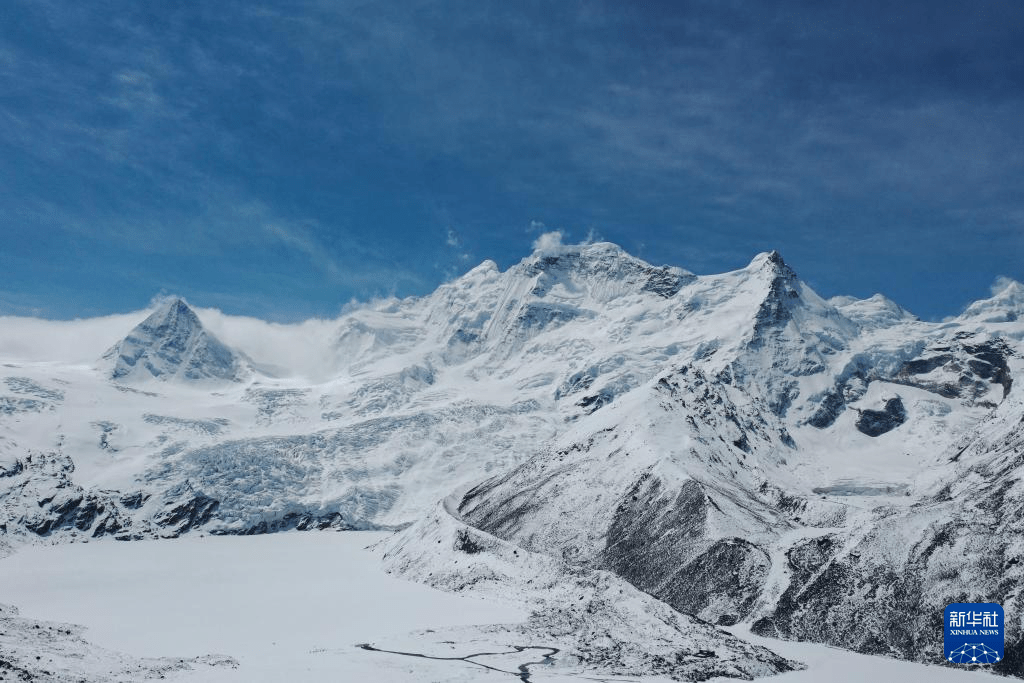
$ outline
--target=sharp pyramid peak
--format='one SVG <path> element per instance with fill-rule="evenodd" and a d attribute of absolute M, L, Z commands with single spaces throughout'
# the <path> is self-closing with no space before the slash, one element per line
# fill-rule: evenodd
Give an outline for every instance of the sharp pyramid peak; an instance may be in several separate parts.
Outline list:
<path fill-rule="evenodd" d="M 154 311 L 146 320 L 174 320 L 181 319 L 193 324 L 201 324 L 196 313 L 182 297 L 178 296 L 171 296 L 160 301 L 157 305 Z"/>
<path fill-rule="evenodd" d="M 766 296 L 770 299 L 782 297 L 793 298 L 799 298 L 801 288 L 799 279 L 795 272 L 783 259 L 779 251 L 774 250 L 757 254 L 746 267 L 738 271 L 755 282 L 763 283 L 767 288 Z"/>
<path fill-rule="evenodd" d="M 161 300 L 155 310 L 123 339 L 104 354 L 104 358 L 114 362 L 109 376 L 114 379 L 138 379 L 179 377 L 190 380 L 205 379 L 221 379 L 238 380 L 242 375 L 245 364 L 241 356 L 225 345 L 212 334 L 205 330 L 194 310 L 178 295 Z"/>
<path fill-rule="evenodd" d="M 761 272 L 766 273 L 774 277 L 784 277 L 788 279 L 796 279 L 797 277 L 795 272 L 784 260 L 781 254 L 776 250 L 758 253 L 744 270 L 751 272 Z"/>
<path fill-rule="evenodd" d="M 160 300 L 157 306 L 157 310 L 185 310 L 192 311 L 191 308 L 183 297 L 175 295 L 173 295 Z"/>
<path fill-rule="evenodd" d="M 184 298 L 178 295 L 169 295 L 157 300 L 157 308 L 186 307 L 184 308 L 190 308 Z"/>

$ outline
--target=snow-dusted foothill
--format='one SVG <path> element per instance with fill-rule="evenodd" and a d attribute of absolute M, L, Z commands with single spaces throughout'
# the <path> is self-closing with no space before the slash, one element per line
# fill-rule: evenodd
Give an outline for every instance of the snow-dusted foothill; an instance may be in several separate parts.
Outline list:
<path fill-rule="evenodd" d="M 80 625 L 43 621 L 22 617 L 15 606 L 0 604 L 0 680 L 29 681 L 40 683 L 124 683 L 198 674 L 215 675 L 218 670 L 235 669 L 239 665 L 233 658 L 221 655 L 208 655 L 187 658 L 155 657 L 138 657 L 96 646 L 86 638 Z"/>
<path fill-rule="evenodd" d="M 516 642 L 555 649 L 555 671 L 587 678 L 615 676 L 666 676 L 674 680 L 701 681 L 716 677 L 748 680 L 803 668 L 800 664 L 735 637 L 699 619 L 681 613 L 636 588 L 612 572 L 591 569 L 519 547 L 463 523 L 453 508 L 455 500 L 449 500 L 394 538 L 381 542 L 380 552 L 388 572 L 446 590 L 514 601 L 530 611 L 530 617 L 524 623 L 436 631 L 421 635 L 420 652 L 444 653 L 443 643 L 456 642 L 462 649 L 470 642 L 505 648 Z M 387 644 L 373 643 L 379 649 L 388 649 Z"/>

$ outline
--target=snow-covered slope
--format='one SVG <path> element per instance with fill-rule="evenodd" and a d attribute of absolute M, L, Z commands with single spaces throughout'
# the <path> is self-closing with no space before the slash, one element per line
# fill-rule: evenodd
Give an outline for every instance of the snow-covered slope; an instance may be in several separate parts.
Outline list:
<path fill-rule="evenodd" d="M 1017 321 L 1024 313 L 1024 284 L 1002 277 L 994 288 L 992 297 L 972 303 L 960 316 L 958 320 L 994 323 Z"/>
<path fill-rule="evenodd" d="M 733 387 L 712 382 L 699 370 L 684 366 L 657 379 L 570 432 L 552 447 L 514 470 L 475 486 L 459 501 L 458 511 L 469 524 L 537 552 L 550 552 L 568 560 L 613 571 L 680 610 L 713 622 L 733 624 L 749 612 L 768 575 L 771 563 L 765 550 L 770 540 L 794 527 L 790 518 L 807 504 L 799 499 L 781 500 L 779 481 L 786 481 L 785 455 L 791 448 L 791 439 L 776 417 Z"/>
<path fill-rule="evenodd" d="M 866 299 L 859 299 L 847 296 L 840 296 L 829 299 L 829 303 L 836 307 L 842 314 L 862 327 L 871 328 L 888 327 L 902 323 L 919 320 L 916 316 L 904 309 L 895 302 L 881 294 L 876 294 Z"/>
<path fill-rule="evenodd" d="M 813 639 L 863 651 L 935 661 L 942 658 L 941 641 L 933 634 L 941 633 L 943 608 L 951 602 L 998 602 L 1007 612 L 1007 653 L 1000 670 L 1018 675 L 1024 673 L 1024 627 L 1018 608 L 1024 550 L 1021 521 L 1024 516 L 1024 490 L 1020 485 L 1024 454 L 1024 405 L 1015 394 L 947 449 L 938 460 L 932 483 L 909 507 L 882 506 L 871 511 L 869 520 L 858 528 L 839 528 L 821 536 L 801 540 L 785 551 L 788 586 L 773 609 L 754 624 L 755 632 L 801 639 Z"/>
<path fill-rule="evenodd" d="M 542 643 L 557 649 L 563 662 L 577 664 L 568 672 L 587 680 L 626 676 L 659 675 L 675 680 L 744 679 L 767 676 L 803 667 L 763 648 L 753 646 L 697 618 L 682 614 L 634 587 L 614 573 L 587 568 L 540 553 L 528 551 L 467 525 L 452 507 L 454 500 L 447 500 L 401 534 L 382 544 L 383 560 L 388 572 L 450 591 L 512 600 L 528 608 L 532 617 L 524 624 L 489 628 L 496 642 Z M 431 637 L 432 641 L 451 642 L 465 639 L 443 631 Z"/>

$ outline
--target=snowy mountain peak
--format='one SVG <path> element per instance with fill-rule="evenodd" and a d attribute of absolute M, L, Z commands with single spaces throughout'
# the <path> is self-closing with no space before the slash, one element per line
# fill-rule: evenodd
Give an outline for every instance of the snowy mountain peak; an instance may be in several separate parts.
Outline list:
<path fill-rule="evenodd" d="M 198 317 L 181 297 L 172 297 L 167 299 L 126 337 L 104 354 L 103 359 L 114 362 L 109 374 L 111 379 L 123 380 L 166 379 L 177 378 L 189 380 L 209 379 L 238 381 L 248 372 L 247 364 L 242 356 L 229 348 L 204 329 Z"/>
<path fill-rule="evenodd" d="M 877 294 L 865 299 L 848 296 L 837 296 L 827 301 L 845 316 L 865 329 L 877 329 L 889 327 L 905 322 L 917 321 L 919 318 L 882 294 Z"/>
<path fill-rule="evenodd" d="M 975 322 L 1012 322 L 1024 317 L 1024 284 L 1008 278 L 999 278 L 992 289 L 993 296 L 972 303 L 959 318 Z"/>
<path fill-rule="evenodd" d="M 490 259 L 486 259 L 467 273 L 466 276 L 479 275 L 494 274 L 500 272 L 496 262 Z"/>
<path fill-rule="evenodd" d="M 575 245 L 560 245 L 537 250 L 510 270 L 511 275 L 537 280 L 531 294 L 542 298 L 552 291 L 579 292 L 586 291 L 598 302 L 606 302 L 613 298 L 629 293 L 646 292 L 666 298 L 672 297 L 686 284 L 694 280 L 695 276 L 682 268 L 665 266 L 657 267 L 629 254 L 617 245 L 605 242 Z"/>
<path fill-rule="evenodd" d="M 780 253 L 775 250 L 768 252 L 761 252 L 755 256 L 745 270 L 749 272 L 757 272 L 764 273 L 772 277 L 781 277 L 786 279 L 795 280 L 797 277 L 795 272 L 785 262 Z"/>
<path fill-rule="evenodd" d="M 152 327 L 201 327 L 201 323 L 195 313 L 181 297 L 173 296 L 167 299 L 144 321 L 143 325 L 148 324 Z"/>
<path fill-rule="evenodd" d="M 759 333 L 768 327 L 786 323 L 791 316 L 793 306 L 801 297 L 802 286 L 796 274 L 783 260 L 780 254 L 775 250 L 759 254 L 752 260 L 746 270 L 766 280 L 767 289 L 756 316 L 755 328 Z"/>

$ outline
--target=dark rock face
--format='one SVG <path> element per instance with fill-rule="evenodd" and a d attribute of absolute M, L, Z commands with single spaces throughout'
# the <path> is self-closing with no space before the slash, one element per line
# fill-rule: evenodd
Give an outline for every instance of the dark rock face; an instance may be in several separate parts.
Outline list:
<path fill-rule="evenodd" d="M 121 496 L 120 501 L 123 506 L 128 509 L 135 510 L 141 508 L 144 503 L 149 499 L 149 495 L 140 491 L 138 492 L 128 493 Z"/>
<path fill-rule="evenodd" d="M 19 460 L 4 480 L 4 488 L 0 493 L 0 527 L 9 532 L 24 531 L 41 536 L 49 536 L 62 532 L 84 533 L 96 537 L 116 534 L 131 526 L 131 520 L 114 493 L 102 491 L 88 491 L 73 483 L 71 477 L 75 466 L 69 457 L 61 453 L 36 453 Z"/>
<path fill-rule="evenodd" d="M 340 512 L 292 512 L 285 515 L 279 519 L 271 521 L 265 520 L 241 530 L 228 532 L 212 531 L 216 535 L 253 535 L 292 530 L 300 531 L 333 529 L 338 530 L 352 530 L 358 527 L 348 522 Z"/>
<path fill-rule="evenodd" d="M 863 357 L 855 357 L 840 374 L 837 378 L 833 387 L 826 392 L 822 398 L 815 413 L 808 419 L 807 423 L 820 429 L 824 429 L 832 425 L 850 402 L 856 401 L 866 392 L 868 382 L 877 377 L 875 372 Z"/>
<path fill-rule="evenodd" d="M 870 382 L 880 380 L 920 388 L 946 398 L 958 398 L 970 405 L 988 394 L 992 383 L 1003 387 L 1003 399 L 1008 395 L 1013 382 L 1007 359 L 1014 353 L 1004 340 L 997 338 L 978 338 L 973 334 L 960 333 L 945 341 L 928 346 L 915 357 L 895 367 L 875 367 L 863 356 L 856 356 L 837 378 L 834 387 L 824 393 L 816 410 L 806 423 L 821 429 L 830 427 L 849 404 L 862 396 Z M 874 437 L 899 425 L 889 417 L 878 415 L 878 411 L 862 411 L 867 415 L 864 432 Z M 893 426 L 878 432 L 887 422 Z"/>
<path fill-rule="evenodd" d="M 466 554 L 476 554 L 484 550 L 484 546 L 477 540 L 473 536 L 467 529 L 460 529 L 456 536 L 455 549 Z"/>
<path fill-rule="evenodd" d="M 772 275 L 767 295 L 760 305 L 756 315 L 754 328 L 756 341 L 769 330 L 785 324 L 791 318 L 793 301 L 800 299 L 798 288 L 799 282 L 795 272 L 784 262 L 778 252 L 773 251 L 769 254 L 764 266 Z"/>
<path fill-rule="evenodd" d="M 747 616 L 763 587 L 771 566 L 771 562 L 766 550 L 742 538 L 730 538 L 716 541 L 706 550 L 685 565 L 658 591 L 657 596 L 683 612 L 695 614 L 705 613 L 709 609 L 714 611 L 718 623 L 729 625 Z"/>
<path fill-rule="evenodd" d="M 877 437 L 894 429 L 905 422 L 907 418 L 907 414 L 901 399 L 899 396 L 888 399 L 885 403 L 884 409 L 880 411 L 874 410 L 862 410 L 855 424 L 857 430 L 868 436 Z"/>
<path fill-rule="evenodd" d="M 575 405 L 584 409 L 585 414 L 591 414 L 602 407 L 610 403 L 615 397 L 614 392 L 606 388 L 595 394 L 581 398 Z"/>
<path fill-rule="evenodd" d="M 816 411 L 808 421 L 809 424 L 820 429 L 824 429 L 831 426 L 836 420 L 845 408 L 845 400 L 840 392 L 834 390 L 827 393 Z"/>
<path fill-rule="evenodd" d="M 0 465 L 0 478 L 16 476 L 24 471 L 24 463 L 20 460 L 16 460 L 12 463 Z"/>
<path fill-rule="evenodd" d="M 516 321 L 518 327 L 524 330 L 534 330 L 551 329 L 565 324 L 579 317 L 589 317 L 589 314 L 573 306 L 561 304 L 546 303 L 530 303 L 524 307 Z"/>
<path fill-rule="evenodd" d="M 154 515 L 154 520 L 158 526 L 169 530 L 175 534 L 179 534 L 192 529 L 198 528 L 209 521 L 219 506 L 220 502 L 200 492 L 192 492 L 182 502 L 174 500 L 168 503 L 165 509 Z"/>
<path fill-rule="evenodd" d="M 1003 388 L 1003 397 L 1008 396 L 1013 382 L 1010 370 L 1007 363 L 1007 357 L 1014 354 L 1003 339 L 998 339 L 974 344 L 965 342 L 962 347 L 974 357 L 968 361 L 968 366 L 975 375 L 990 382 L 1000 384 Z"/>
<path fill-rule="evenodd" d="M 960 333 L 948 342 L 931 346 L 918 358 L 906 362 L 890 381 L 917 387 L 933 392 L 947 398 L 960 398 L 970 403 L 987 394 L 992 383 L 1002 385 L 1004 399 L 1009 393 L 1013 380 L 1007 360 L 1013 353 L 1004 340 L 997 338 L 978 339 L 976 335 Z"/>
<path fill-rule="evenodd" d="M 110 501 L 104 500 L 91 493 L 79 496 L 76 492 L 68 496 L 60 496 L 52 501 L 42 502 L 43 514 L 37 518 L 26 520 L 24 524 L 26 529 L 41 536 L 48 536 L 58 531 L 76 529 L 82 532 L 92 531 L 92 537 L 99 537 L 108 534 L 115 534 L 131 523 Z"/>
<path fill-rule="evenodd" d="M 554 396 L 555 400 L 586 390 L 592 385 L 597 377 L 601 374 L 601 370 L 598 366 L 594 365 L 572 374 L 567 378 L 563 382 L 556 390 Z"/>
<path fill-rule="evenodd" d="M 685 284 L 693 279 L 672 272 L 666 268 L 654 269 L 649 272 L 649 278 L 642 288 L 642 291 L 654 293 L 664 298 L 670 298 L 676 295 L 682 288 Z"/>
<path fill-rule="evenodd" d="M 145 491 L 128 492 L 83 489 L 72 480 L 74 465 L 70 457 L 60 453 L 31 454 L 16 462 L 0 485 L 0 533 L 50 537 L 59 535 L 71 538 L 113 536 L 119 540 L 134 540 L 159 537 L 173 537 L 206 527 L 211 522 L 216 522 L 223 503 L 210 495 L 195 489 L 187 482 L 163 493 L 163 506 L 150 516 L 152 494 Z M 353 524 L 339 510 L 305 510 L 299 509 L 274 517 L 278 511 L 268 511 L 268 519 L 223 530 L 213 527 L 210 533 L 244 535 L 290 530 L 334 529 L 341 530 L 368 528 L 366 524 Z"/>
<path fill-rule="evenodd" d="M 937 657 L 941 656 L 941 639 L 936 647 L 935 636 L 942 628 L 942 607 L 930 608 L 924 603 L 919 576 L 904 574 L 887 567 L 866 566 L 855 557 L 828 562 L 805 584 L 795 582 L 786 590 L 773 616 L 754 622 L 753 631 L 762 635 L 812 640 L 871 654 L 906 657 L 910 653 Z M 790 567 L 797 564 L 796 558 L 790 557 Z"/>
<path fill-rule="evenodd" d="M 657 547 L 667 530 L 674 530 L 670 541 L 677 546 L 696 545 L 701 540 L 707 518 L 707 502 L 703 488 L 695 481 L 685 483 L 674 496 L 664 495 L 662 480 L 645 473 L 632 487 L 616 509 L 605 549 L 601 557 L 601 563 L 625 578 L 642 590 L 648 591 L 664 582 L 666 568 L 662 566 L 665 549 Z"/>
<path fill-rule="evenodd" d="M 687 482 L 673 495 L 667 495 L 660 480 L 647 475 L 638 481 L 620 504 L 608 533 L 607 546 L 598 559 L 599 566 L 609 569 L 638 587 L 685 613 L 698 614 L 714 603 L 716 612 L 726 614 L 719 617 L 733 623 L 747 614 L 762 587 L 771 563 L 766 552 L 750 542 L 737 538 L 715 540 L 707 527 L 708 510 L 716 505 L 710 492 L 695 480 Z"/>

